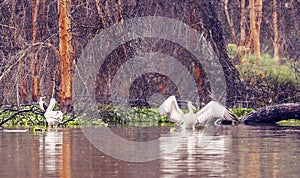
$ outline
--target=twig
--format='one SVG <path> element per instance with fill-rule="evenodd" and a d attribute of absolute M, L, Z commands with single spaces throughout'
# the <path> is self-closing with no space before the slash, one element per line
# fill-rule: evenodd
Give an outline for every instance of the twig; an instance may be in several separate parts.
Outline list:
<path fill-rule="evenodd" d="M 73 117 L 67 120 L 60 123 L 58 124 L 65 124 L 71 121 L 72 121 L 77 118 L 77 116 L 73 116 Z"/>

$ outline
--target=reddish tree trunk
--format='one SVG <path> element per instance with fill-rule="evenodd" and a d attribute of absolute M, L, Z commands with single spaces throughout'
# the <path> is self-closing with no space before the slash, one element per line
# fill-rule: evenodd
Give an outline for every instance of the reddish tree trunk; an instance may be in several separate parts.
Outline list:
<path fill-rule="evenodd" d="M 250 0 L 249 2 L 250 20 L 250 29 L 252 37 L 253 43 L 254 53 L 259 60 L 260 58 L 260 41 L 259 37 L 260 27 L 260 22 L 261 16 L 258 15 L 261 13 L 257 13 L 257 11 L 255 5 L 258 5 L 255 2 L 255 0 Z"/>
<path fill-rule="evenodd" d="M 273 20 L 274 32 L 274 39 L 273 43 L 274 53 L 274 58 L 278 58 L 279 54 L 279 49 L 278 36 L 278 32 L 277 17 L 277 0 L 273 0 L 273 12 L 272 16 Z"/>
<path fill-rule="evenodd" d="M 32 99 L 35 103 L 36 102 L 38 101 L 39 89 L 39 77 L 38 73 L 39 69 L 38 58 L 39 55 L 32 54 L 30 61 L 31 74 L 33 78 L 32 81 Z M 33 7 L 32 14 L 32 44 L 36 43 L 37 37 L 37 31 L 38 23 L 37 25 L 38 12 L 40 4 L 40 0 L 32 0 L 32 9 Z M 36 52 L 35 50 L 34 53 Z"/>
<path fill-rule="evenodd" d="M 241 12 L 240 29 L 240 46 L 244 46 L 246 43 L 246 20 L 245 5 L 245 0 L 241 0 L 240 9 L 241 9 L 240 13 Z"/>
<path fill-rule="evenodd" d="M 72 66 L 71 54 L 73 49 L 72 50 L 71 39 L 72 37 L 70 31 L 69 32 L 71 25 L 70 13 L 71 1 L 69 0 L 59 0 L 58 2 L 59 16 L 59 46 L 60 68 L 60 74 L 61 80 L 60 95 L 59 93 L 60 99 L 60 106 L 63 111 L 70 110 L 71 106 L 72 94 L 71 86 Z"/>

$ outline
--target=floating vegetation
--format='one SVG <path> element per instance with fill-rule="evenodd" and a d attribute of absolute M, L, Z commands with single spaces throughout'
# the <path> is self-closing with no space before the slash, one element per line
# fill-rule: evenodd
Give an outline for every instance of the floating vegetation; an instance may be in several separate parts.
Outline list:
<path fill-rule="evenodd" d="M 114 122 L 119 124 L 134 123 L 142 122 L 145 123 L 151 123 L 166 122 L 166 117 L 162 117 L 159 115 L 158 108 L 135 107 L 129 108 L 119 107 L 117 106 L 104 105 L 100 107 L 99 112 L 100 118 L 101 118 L 103 122 L 108 123 Z"/>
<path fill-rule="evenodd" d="M 77 117 L 71 116 L 65 113 L 61 125 L 64 127 L 94 126 L 105 126 L 109 125 L 122 126 L 162 126 L 173 125 L 173 123 L 168 122 L 166 117 L 161 117 L 158 112 L 158 108 L 145 108 L 137 107 L 129 108 L 107 105 L 99 105 L 98 110 L 96 111 L 87 111 L 83 114 Z M 1 127 L 6 128 L 17 128 L 15 129 L 29 128 L 34 131 L 43 131 L 47 129 L 47 124 L 42 111 L 38 107 L 33 105 L 34 106 L 15 107 L 11 107 L 0 110 L 0 119 Z"/>
<path fill-rule="evenodd" d="M 300 125 L 300 120 L 296 119 L 290 119 L 286 120 L 282 120 L 276 123 L 277 125 L 282 126 L 289 126 L 294 127 L 292 126 L 296 127 L 295 126 L 299 127 Z"/>
<path fill-rule="evenodd" d="M 14 107 L 9 107 L 4 109 L 0 111 L 0 127 L 17 128 L 27 128 L 33 126 L 41 126 L 46 125 L 46 122 L 41 111 L 38 107 L 32 106 L 24 106 L 20 108 Z"/>
<path fill-rule="evenodd" d="M 254 109 L 248 108 L 232 108 L 232 111 L 239 117 L 243 116 L 249 113 L 254 111 Z"/>

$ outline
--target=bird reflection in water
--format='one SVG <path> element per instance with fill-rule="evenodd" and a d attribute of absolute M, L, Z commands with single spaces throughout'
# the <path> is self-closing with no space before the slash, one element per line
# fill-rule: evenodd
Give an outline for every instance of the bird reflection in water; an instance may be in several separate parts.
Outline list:
<path fill-rule="evenodd" d="M 58 174 L 60 164 L 59 160 L 61 160 L 60 158 L 62 155 L 62 143 L 63 145 L 62 133 L 61 131 L 53 130 L 49 130 L 51 131 L 47 131 L 44 135 L 41 135 L 40 140 L 40 145 L 39 150 L 40 148 L 39 154 L 40 160 L 39 158 L 40 163 L 39 164 L 41 172 L 40 174 L 51 175 L 51 174 L 56 175 Z M 39 176 L 43 176 L 45 175 L 41 175 Z"/>
<path fill-rule="evenodd" d="M 161 157 L 161 168 L 164 174 L 172 175 L 176 176 L 181 175 L 194 177 L 195 176 L 207 177 L 208 176 L 218 176 L 223 175 L 224 171 L 226 147 L 225 145 L 228 141 L 224 135 L 219 136 L 215 135 L 217 131 L 220 126 L 214 126 L 212 125 L 200 130 L 198 129 L 194 131 L 190 130 L 182 131 L 185 132 L 189 132 L 189 134 L 184 141 L 177 150 L 170 154 L 166 154 Z M 160 149 L 165 149 L 162 143 Z M 198 175 L 201 173 L 203 175 Z"/>
<path fill-rule="evenodd" d="M 220 124 L 223 120 L 230 121 L 233 123 L 238 123 L 239 121 L 232 111 L 231 111 L 216 101 L 209 102 L 205 107 L 201 108 L 198 112 L 194 113 L 195 108 L 191 102 L 187 102 L 188 113 L 184 113 L 178 106 L 175 96 L 171 96 L 166 99 L 160 107 L 159 111 L 162 116 L 168 114 L 168 120 L 175 123 L 180 126 L 179 132 L 180 131 L 178 139 L 181 143 L 177 150 L 170 154 L 161 155 L 161 160 L 164 172 L 171 175 L 180 175 L 178 174 L 193 176 L 200 176 L 196 173 L 202 172 L 204 176 L 217 176 L 222 175 L 222 169 L 224 172 L 224 157 L 226 149 L 225 145 L 226 141 L 226 137 L 222 136 L 215 136 L 221 126 Z M 162 150 L 168 149 L 169 146 L 162 142 L 161 141 L 160 148 Z M 202 125 L 201 129 L 194 129 L 198 124 Z M 184 167 L 186 169 L 180 169 Z"/>

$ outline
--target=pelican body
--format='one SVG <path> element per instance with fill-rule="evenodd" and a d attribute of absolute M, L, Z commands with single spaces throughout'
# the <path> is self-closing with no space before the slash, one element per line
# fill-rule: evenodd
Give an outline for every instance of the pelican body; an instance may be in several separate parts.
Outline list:
<path fill-rule="evenodd" d="M 188 129 L 192 128 L 193 130 L 197 124 L 205 124 L 209 123 L 214 122 L 218 119 L 229 120 L 233 122 L 233 123 L 238 122 L 239 122 L 237 117 L 236 117 L 234 113 L 221 104 L 215 101 L 211 101 L 197 112 L 198 113 L 194 113 L 195 108 L 196 109 L 190 101 L 187 102 L 188 109 L 189 111 L 188 113 L 184 113 L 179 107 L 176 99 L 175 96 L 171 96 L 165 100 L 159 108 L 159 112 L 161 116 L 168 114 L 168 120 L 177 124 L 182 124 L 184 128 Z"/>
<path fill-rule="evenodd" d="M 49 104 L 47 108 L 43 100 L 45 98 L 41 97 L 39 100 L 39 105 L 40 109 L 44 112 L 44 117 L 45 117 L 48 124 L 48 127 L 54 126 L 57 127 L 60 122 L 61 122 L 63 117 L 63 113 L 60 111 L 53 111 L 53 110 L 55 106 L 56 102 L 55 98 L 51 98 Z"/>

